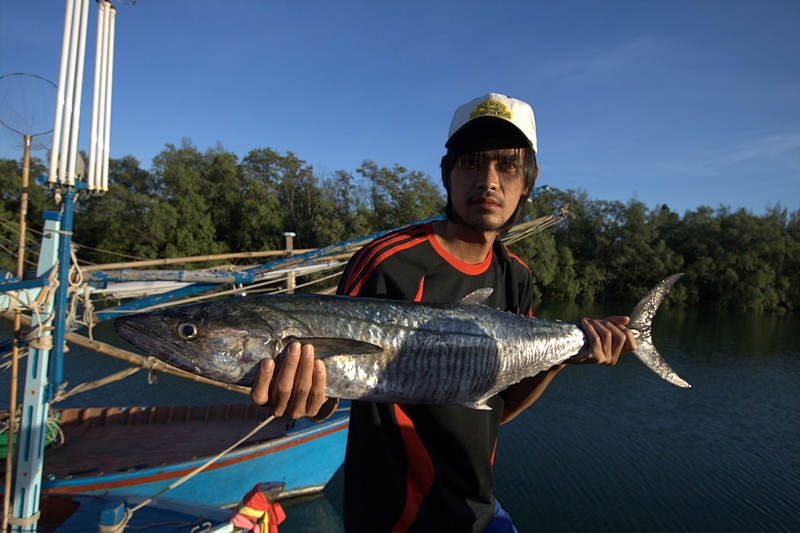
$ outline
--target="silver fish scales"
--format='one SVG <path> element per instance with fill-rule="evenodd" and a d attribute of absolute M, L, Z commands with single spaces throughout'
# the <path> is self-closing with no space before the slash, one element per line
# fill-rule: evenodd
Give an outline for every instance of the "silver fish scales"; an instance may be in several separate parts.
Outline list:
<path fill-rule="evenodd" d="M 523 317 L 482 306 L 492 289 L 481 289 L 451 304 L 426 304 L 378 299 L 315 295 L 267 295 L 229 298 L 206 303 L 181 306 L 121 317 L 114 322 L 118 333 L 137 347 L 171 365 L 214 380 L 248 386 L 252 384 L 260 361 L 267 357 L 279 360 L 285 347 L 293 341 L 314 344 L 316 357 L 324 362 L 327 376 L 326 395 L 345 399 L 412 404 L 452 403 L 487 410 L 486 400 L 514 383 L 576 356 L 588 342 L 579 324 Z M 680 387 L 689 387 L 667 364 L 652 344 L 651 323 L 661 301 L 681 274 L 676 274 L 656 285 L 634 309 L 628 328 L 634 331 L 639 346 L 634 354 L 662 378 Z"/>

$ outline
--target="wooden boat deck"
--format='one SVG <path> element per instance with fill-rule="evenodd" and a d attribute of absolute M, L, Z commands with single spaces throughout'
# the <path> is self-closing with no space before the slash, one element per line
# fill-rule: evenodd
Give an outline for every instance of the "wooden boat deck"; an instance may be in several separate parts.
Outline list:
<path fill-rule="evenodd" d="M 68 409 L 60 411 L 60 424 L 65 439 L 61 446 L 48 448 L 45 452 L 44 478 L 52 476 L 58 479 L 78 478 L 82 475 L 131 471 L 147 467 L 153 467 L 217 455 L 254 429 L 269 414 L 254 403 L 211 405 Z M 249 439 L 242 445 L 251 445 L 284 435 L 291 424 L 290 419 L 276 419 Z"/>

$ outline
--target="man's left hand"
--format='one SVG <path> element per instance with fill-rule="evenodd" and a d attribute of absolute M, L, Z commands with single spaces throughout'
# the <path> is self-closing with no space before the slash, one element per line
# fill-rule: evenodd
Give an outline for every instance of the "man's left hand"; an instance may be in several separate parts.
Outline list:
<path fill-rule="evenodd" d="M 588 341 L 588 346 L 567 362 L 578 364 L 599 364 L 612 365 L 616 364 L 621 354 L 635 350 L 637 345 L 632 331 L 624 326 L 631 320 L 626 316 L 613 316 L 602 319 L 593 319 L 585 318 L 580 322 Z"/>

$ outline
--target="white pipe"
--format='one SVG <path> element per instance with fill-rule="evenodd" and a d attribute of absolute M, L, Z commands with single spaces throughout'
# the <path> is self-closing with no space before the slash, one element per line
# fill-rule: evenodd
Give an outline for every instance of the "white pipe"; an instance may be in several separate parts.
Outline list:
<path fill-rule="evenodd" d="M 64 140 L 64 145 L 61 150 L 59 166 L 58 181 L 63 185 L 66 181 L 69 146 L 68 141 L 71 128 L 71 124 L 73 111 L 75 78 L 75 70 L 77 59 L 77 49 L 78 45 L 80 17 L 82 9 L 83 0 L 76 0 L 77 3 L 73 12 L 72 27 L 69 51 L 69 60 L 67 74 L 67 81 L 65 101 L 65 109 L 64 118 L 62 126 L 62 137 Z"/>
<path fill-rule="evenodd" d="M 105 11 L 104 2 L 98 2 L 97 40 L 96 45 L 94 77 L 90 137 L 89 162 L 86 170 L 88 190 L 93 190 L 96 177 L 95 166 L 97 155 L 99 140 L 98 126 L 99 122 L 98 110 L 99 106 L 98 98 L 99 94 L 102 54 L 102 48 L 105 37 L 103 31 L 104 27 Z"/>
<path fill-rule="evenodd" d="M 97 156 L 94 167 L 95 177 L 95 185 L 98 187 L 102 180 L 102 172 L 104 153 L 104 136 L 106 88 L 109 26 L 111 21 L 108 6 L 106 0 L 97 0 L 101 3 L 105 14 L 103 24 L 101 47 L 101 58 L 98 101 L 98 123 Z"/>
<path fill-rule="evenodd" d="M 82 92 L 84 70 L 85 50 L 89 4 L 89 0 L 82 0 L 80 25 L 79 32 L 79 42 L 77 52 L 77 60 L 72 123 L 71 128 L 68 179 L 69 186 L 73 186 L 75 181 L 78 156 L 78 136 L 80 123 Z"/>
<path fill-rule="evenodd" d="M 108 191 L 108 175 L 110 152 L 110 127 L 113 74 L 114 52 L 115 22 L 115 8 L 108 3 L 109 7 L 110 25 L 108 36 L 108 43 L 107 52 L 108 56 L 106 80 L 107 86 L 105 97 L 105 105 L 106 107 L 104 115 L 105 120 L 104 135 L 104 154 L 101 190 Z"/>
<path fill-rule="evenodd" d="M 52 184 L 56 182 L 58 167 L 57 162 L 60 150 L 61 132 L 61 127 L 64 113 L 65 91 L 68 57 L 69 41 L 70 41 L 72 16 L 74 9 L 74 0 L 67 0 L 64 26 L 62 42 L 62 50 L 59 71 L 57 98 L 54 119 L 54 123 L 52 143 L 50 158 L 50 170 L 48 182 Z"/>

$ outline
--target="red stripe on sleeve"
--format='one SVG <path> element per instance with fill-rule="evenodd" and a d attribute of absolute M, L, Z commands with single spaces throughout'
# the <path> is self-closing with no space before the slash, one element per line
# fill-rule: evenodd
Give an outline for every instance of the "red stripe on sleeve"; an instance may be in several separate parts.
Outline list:
<path fill-rule="evenodd" d="M 506 252 L 508 253 L 509 257 L 515 260 L 521 265 L 527 269 L 530 274 L 530 269 L 527 264 L 514 254 L 506 247 Z"/>
<path fill-rule="evenodd" d="M 375 265 L 397 251 L 394 247 L 399 243 L 411 238 L 413 243 L 419 242 L 419 235 L 424 232 L 421 227 L 417 226 L 386 235 L 368 244 L 359 252 L 349 272 L 344 288 L 343 294 L 350 296 L 357 296 L 360 289 L 373 270 Z"/>
<path fill-rule="evenodd" d="M 345 294 L 349 296 L 357 296 L 365 282 L 369 279 L 373 271 L 380 263 L 398 252 L 415 246 L 428 238 L 424 236 L 418 236 L 401 244 L 397 244 L 410 236 L 408 235 L 399 235 L 376 250 L 370 250 L 366 258 L 361 258 L 357 267 L 348 278 L 347 287 Z M 380 253 L 377 252 L 386 249 Z"/>

